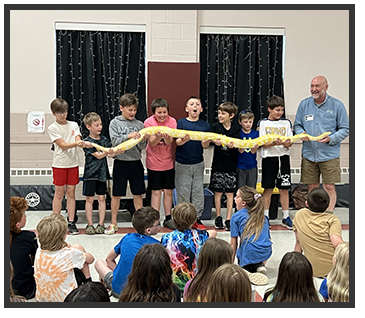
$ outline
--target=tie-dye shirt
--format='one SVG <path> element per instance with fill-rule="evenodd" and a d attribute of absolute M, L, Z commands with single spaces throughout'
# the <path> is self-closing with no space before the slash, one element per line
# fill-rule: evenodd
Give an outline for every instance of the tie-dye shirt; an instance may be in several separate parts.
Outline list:
<path fill-rule="evenodd" d="M 36 301 L 41 302 L 63 302 L 66 296 L 77 287 L 76 279 L 74 273 L 74 268 L 82 269 L 85 262 L 85 254 L 79 250 L 71 247 L 66 247 L 57 251 L 42 250 L 39 247 L 36 253 L 34 267 L 34 274 L 37 288 L 36 293 Z"/>
<path fill-rule="evenodd" d="M 183 232 L 176 230 L 162 236 L 161 243 L 166 249 L 170 257 L 172 263 L 173 277 L 173 282 L 178 285 L 181 291 L 183 291 L 186 283 L 195 276 L 197 269 L 196 271 L 197 258 L 200 250 L 205 241 L 209 238 L 208 232 L 204 230 L 187 229 Z"/>

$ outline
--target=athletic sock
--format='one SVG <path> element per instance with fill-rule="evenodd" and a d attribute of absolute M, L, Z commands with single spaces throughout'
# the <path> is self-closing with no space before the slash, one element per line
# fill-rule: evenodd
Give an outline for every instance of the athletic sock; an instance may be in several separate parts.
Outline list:
<path fill-rule="evenodd" d="M 170 215 L 166 215 L 165 217 L 165 221 L 167 221 L 171 219 L 171 213 Z"/>
<path fill-rule="evenodd" d="M 283 213 L 283 219 L 287 219 L 285 218 L 289 217 L 289 210 L 284 210 L 282 211 Z"/>
<path fill-rule="evenodd" d="M 269 217 L 269 210 L 264 210 L 264 212 L 265 216 Z"/>

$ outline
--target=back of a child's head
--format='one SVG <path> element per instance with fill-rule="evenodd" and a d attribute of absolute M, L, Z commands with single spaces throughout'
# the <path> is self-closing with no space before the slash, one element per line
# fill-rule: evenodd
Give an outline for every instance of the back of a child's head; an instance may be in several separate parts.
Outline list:
<path fill-rule="evenodd" d="M 163 98 L 157 98 L 153 100 L 151 104 L 151 109 L 153 114 L 155 113 L 156 109 L 160 107 L 165 107 L 169 112 L 169 105 L 167 101 Z"/>
<path fill-rule="evenodd" d="M 165 248 L 159 243 L 145 245 L 139 250 L 134 259 L 130 275 L 128 277 L 128 281 L 121 294 L 118 302 L 142 302 L 147 301 L 151 302 L 162 301 L 171 301 L 173 295 L 172 271 L 170 258 Z"/>
<path fill-rule="evenodd" d="M 183 301 L 192 302 L 196 302 L 198 299 L 201 300 L 205 297 L 206 293 L 206 289 L 211 277 L 216 269 L 222 265 L 228 263 L 233 263 L 233 251 L 231 245 L 227 241 L 214 237 L 208 239 L 203 245 L 199 253 L 197 264 L 198 272 L 189 286 L 187 293 L 187 297 Z"/>
<path fill-rule="evenodd" d="M 129 93 L 122 95 L 119 100 L 119 102 L 120 106 L 124 107 L 133 106 L 137 107 L 139 106 L 139 102 L 137 97 L 133 94 Z"/>
<path fill-rule="evenodd" d="M 349 302 L 349 242 L 343 242 L 336 247 L 334 255 L 334 265 L 332 269 L 329 273 L 327 277 L 327 283 L 329 295 L 331 301 L 336 302 Z"/>
<path fill-rule="evenodd" d="M 87 281 L 87 282 L 79 286 L 67 295 L 63 302 L 111 302 L 109 297 L 108 292 L 102 283 L 98 282 Z"/>
<path fill-rule="evenodd" d="M 277 281 L 273 291 L 273 301 L 282 302 L 292 302 L 315 301 L 319 301 L 313 282 L 313 271 L 312 266 L 308 259 L 301 253 L 295 251 L 291 252 L 287 252 L 282 259 L 279 266 Z"/>
<path fill-rule="evenodd" d="M 68 244 L 64 240 L 66 234 L 68 230 L 68 224 L 66 220 L 61 214 L 54 213 L 49 216 L 43 218 L 38 224 L 36 228 L 38 233 L 38 239 L 42 250 L 55 251 L 60 250 Z"/>
<path fill-rule="evenodd" d="M 252 292 L 251 283 L 246 273 L 239 265 L 235 264 L 224 264 L 214 271 L 207 289 L 207 298 L 206 298 L 208 302 L 251 302 L 252 296 Z"/>
<path fill-rule="evenodd" d="M 27 200 L 23 199 L 25 198 L 13 196 L 15 197 L 10 197 L 10 231 L 12 231 L 18 233 L 22 230 L 18 226 L 17 228 L 17 223 L 20 222 L 22 217 L 24 213 L 28 208 Z"/>
<path fill-rule="evenodd" d="M 283 98 L 275 95 L 273 95 L 273 96 L 267 99 L 266 104 L 267 108 L 270 109 L 274 109 L 276 107 L 280 106 L 285 107 L 285 103 Z"/>
<path fill-rule="evenodd" d="M 239 122 L 243 121 L 244 120 L 250 120 L 250 119 L 254 120 L 255 117 L 253 112 L 250 110 L 245 110 L 241 112 L 240 111 L 238 118 Z"/>
<path fill-rule="evenodd" d="M 310 191 L 308 195 L 307 202 L 309 209 L 313 212 L 325 212 L 329 206 L 330 200 L 328 193 L 323 189 L 321 188 L 315 188 Z"/>
<path fill-rule="evenodd" d="M 133 214 L 132 219 L 132 224 L 136 231 L 140 234 L 145 234 L 145 229 L 149 227 L 153 227 L 154 223 L 161 218 L 160 217 L 159 211 L 150 206 L 146 206 L 148 207 L 143 207 L 139 209 Z"/>
<path fill-rule="evenodd" d="M 183 202 L 176 205 L 172 211 L 172 216 L 174 224 L 177 230 L 181 231 L 182 232 L 188 229 L 194 224 L 197 219 L 197 212 L 193 204 L 187 202 Z"/>
<path fill-rule="evenodd" d="M 214 270 L 220 266 L 226 263 L 232 263 L 233 259 L 233 251 L 231 245 L 227 241 L 214 237 L 208 239 L 203 245 L 199 253 L 199 256 L 197 264 L 198 271 L 199 273 Z"/>
<path fill-rule="evenodd" d="M 94 112 L 91 112 L 87 113 L 84 117 L 83 121 L 84 121 L 85 126 L 91 126 L 93 122 L 100 121 L 101 121 L 101 117 L 96 113 Z"/>
<path fill-rule="evenodd" d="M 68 110 L 68 102 L 61 98 L 55 98 L 51 103 L 50 108 L 53 113 L 59 112 L 63 112 Z"/>
<path fill-rule="evenodd" d="M 228 115 L 232 115 L 232 114 L 236 115 L 238 111 L 238 108 L 234 103 L 230 102 L 223 102 L 225 103 L 221 103 L 218 107 L 218 110 L 224 111 L 228 113 L 230 114 Z"/>

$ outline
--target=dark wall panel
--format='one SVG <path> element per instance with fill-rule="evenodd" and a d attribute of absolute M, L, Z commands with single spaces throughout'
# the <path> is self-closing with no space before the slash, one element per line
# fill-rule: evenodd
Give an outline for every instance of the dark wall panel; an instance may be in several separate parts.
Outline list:
<path fill-rule="evenodd" d="M 200 63 L 182 63 L 148 62 L 148 81 L 147 85 L 148 103 L 148 111 L 149 117 L 152 113 L 150 105 L 155 98 L 163 98 L 167 100 L 170 108 L 169 114 L 177 120 L 186 117 L 185 106 L 186 100 L 191 96 L 199 96 L 200 88 Z"/>

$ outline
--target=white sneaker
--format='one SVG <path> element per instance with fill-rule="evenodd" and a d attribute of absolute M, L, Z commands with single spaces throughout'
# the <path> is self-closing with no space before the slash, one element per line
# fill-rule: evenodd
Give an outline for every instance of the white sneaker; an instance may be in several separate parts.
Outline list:
<path fill-rule="evenodd" d="M 110 224 L 106 230 L 105 228 L 104 234 L 111 235 L 112 235 L 116 232 L 118 231 L 118 227 L 116 225 L 112 224 Z"/>
<path fill-rule="evenodd" d="M 261 273 L 265 275 L 266 275 L 267 270 L 265 266 L 259 266 L 256 271 L 259 273 Z"/>

